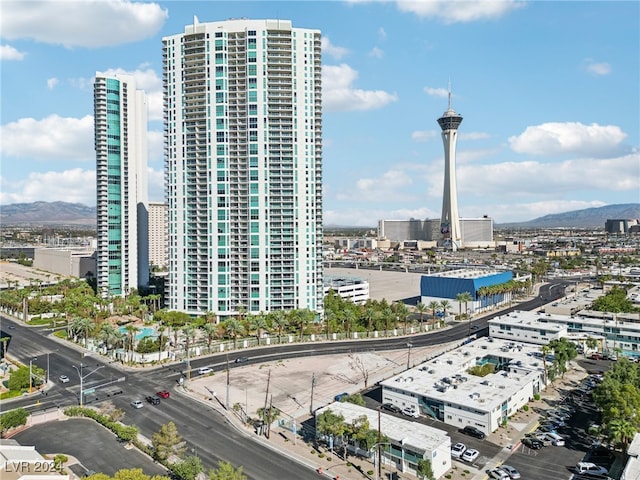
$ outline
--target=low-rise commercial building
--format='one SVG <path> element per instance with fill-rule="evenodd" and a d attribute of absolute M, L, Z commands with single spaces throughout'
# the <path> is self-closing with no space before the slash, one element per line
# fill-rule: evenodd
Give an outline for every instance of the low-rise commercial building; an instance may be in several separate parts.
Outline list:
<path fill-rule="evenodd" d="M 382 402 L 394 404 L 402 409 L 412 407 L 423 413 L 460 428 L 471 425 L 488 434 L 494 431 L 545 386 L 544 365 L 538 356 L 540 346 L 484 337 L 435 358 L 382 382 Z"/>
<path fill-rule="evenodd" d="M 365 280 L 359 277 L 342 275 L 324 275 L 324 292 L 325 296 L 332 290 L 338 295 L 343 298 L 351 301 L 356 304 L 364 304 L 369 298 L 369 283 Z"/>
<path fill-rule="evenodd" d="M 389 440 L 383 444 L 374 446 L 368 451 L 360 449 L 357 445 L 350 443 L 350 450 L 361 455 L 371 458 L 377 465 L 377 455 L 379 450 L 383 465 L 391 465 L 400 472 L 416 475 L 419 460 L 427 460 L 431 462 L 432 470 L 435 478 L 439 478 L 451 469 L 451 439 L 446 432 L 423 424 L 399 418 L 347 402 L 336 402 L 315 411 L 316 419 L 324 412 L 328 410 L 337 415 L 342 415 L 344 422 L 349 424 L 364 416 L 367 420 L 372 429 L 377 429 L 379 424 L 381 434 Z"/>
<path fill-rule="evenodd" d="M 508 314 L 499 316 L 489 320 L 489 337 L 522 342 L 545 345 L 552 341 L 563 337 L 567 337 L 567 326 L 562 324 L 540 321 L 537 315 L 528 316 L 520 315 L 521 312 L 516 311 Z"/>

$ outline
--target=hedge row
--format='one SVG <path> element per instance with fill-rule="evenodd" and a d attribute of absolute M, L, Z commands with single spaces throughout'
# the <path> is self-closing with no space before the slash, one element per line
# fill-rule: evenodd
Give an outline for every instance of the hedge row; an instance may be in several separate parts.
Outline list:
<path fill-rule="evenodd" d="M 137 442 L 138 428 L 135 426 L 129 426 L 113 421 L 107 416 L 99 413 L 93 409 L 76 406 L 77 407 L 69 407 L 64 410 L 64 414 L 71 417 L 85 417 L 90 418 L 109 429 L 111 431 L 122 440 L 130 442 Z"/>

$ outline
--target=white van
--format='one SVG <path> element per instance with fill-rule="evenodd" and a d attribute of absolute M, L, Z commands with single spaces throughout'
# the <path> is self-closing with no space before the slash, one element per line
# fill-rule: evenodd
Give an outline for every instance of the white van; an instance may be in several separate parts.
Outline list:
<path fill-rule="evenodd" d="M 559 435 L 555 433 L 554 433 L 549 432 L 545 434 L 545 437 L 550 441 L 552 445 L 557 446 L 565 446 L 565 442 L 564 438 Z"/>

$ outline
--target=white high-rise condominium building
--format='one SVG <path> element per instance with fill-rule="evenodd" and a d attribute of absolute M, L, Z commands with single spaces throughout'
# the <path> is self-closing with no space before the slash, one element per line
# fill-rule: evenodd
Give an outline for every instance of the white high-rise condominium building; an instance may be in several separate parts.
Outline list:
<path fill-rule="evenodd" d="M 322 236 L 322 124 L 321 35 L 318 30 L 293 28 L 290 21 L 234 19 L 201 24 L 194 17 L 194 24 L 186 26 L 184 33 L 163 38 L 163 58 L 166 172 L 169 248 L 168 308 L 192 314 L 202 314 L 210 310 L 222 318 L 245 311 L 252 314 L 280 310 L 306 309 L 321 313 L 323 307 Z"/>
<path fill-rule="evenodd" d="M 148 246 L 147 131 L 147 102 L 145 92 L 136 89 L 135 78 L 124 75 L 113 76 L 97 73 L 94 86 L 94 125 L 96 161 L 97 213 L 97 281 L 98 293 L 103 297 L 127 295 L 132 289 L 148 285 L 149 275 Z"/>
<path fill-rule="evenodd" d="M 163 269 L 167 267 L 167 204 L 160 202 L 149 202 L 149 259 L 150 265 Z"/>

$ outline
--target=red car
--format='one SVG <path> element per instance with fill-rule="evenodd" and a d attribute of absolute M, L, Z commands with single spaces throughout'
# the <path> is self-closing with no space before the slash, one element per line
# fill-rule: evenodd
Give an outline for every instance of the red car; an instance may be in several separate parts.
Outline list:
<path fill-rule="evenodd" d="M 169 398 L 170 394 L 168 391 L 164 390 L 156 393 L 157 396 L 162 398 L 164 399 Z"/>

